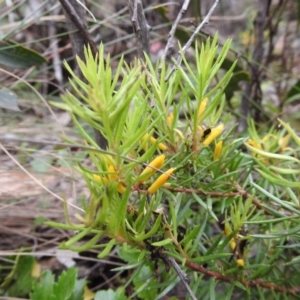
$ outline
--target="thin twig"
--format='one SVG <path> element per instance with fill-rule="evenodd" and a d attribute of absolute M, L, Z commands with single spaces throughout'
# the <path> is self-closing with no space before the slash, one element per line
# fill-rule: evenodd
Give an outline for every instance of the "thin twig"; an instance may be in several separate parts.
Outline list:
<path fill-rule="evenodd" d="M 141 0 L 128 0 L 128 6 L 131 17 L 132 26 L 135 33 L 137 44 L 137 48 L 138 56 L 140 59 L 144 59 L 144 52 L 148 54 L 149 52 L 149 46 L 150 34 L 151 26 L 148 25 L 143 9 L 143 6 Z"/>
<path fill-rule="evenodd" d="M 70 4 L 68 0 L 59 0 L 62 6 L 72 22 L 76 27 L 80 33 L 86 44 L 86 45 L 90 45 L 92 51 L 94 55 L 98 52 L 96 44 L 95 44 L 90 35 L 85 25 L 79 17 L 76 11 L 72 5 Z"/>
<path fill-rule="evenodd" d="M 257 280 L 252 280 L 246 281 L 238 280 L 240 283 L 246 287 L 256 287 L 258 286 L 266 289 L 270 289 L 278 292 L 290 294 L 299 293 L 300 289 L 300 287 L 299 286 L 290 288 L 286 288 L 273 283 L 267 282 L 265 282 L 259 279 L 255 279 Z M 218 280 L 227 282 L 231 282 L 234 280 L 226 276 L 215 271 L 211 271 L 200 265 L 187 261 L 185 265 L 190 268 L 205 275 L 216 278 Z"/>
<path fill-rule="evenodd" d="M 178 14 L 176 19 L 173 24 L 171 29 L 168 35 L 168 39 L 167 44 L 164 50 L 163 56 L 162 57 L 160 66 L 158 71 L 161 72 L 162 67 L 162 63 L 163 61 L 166 57 L 170 49 L 172 49 L 172 42 L 174 38 L 177 27 L 179 23 L 186 11 L 188 7 L 190 0 L 185 0 Z"/>
<path fill-rule="evenodd" d="M 260 202 L 258 199 L 247 192 L 240 187 L 238 188 L 237 186 L 237 191 L 227 192 L 224 193 L 220 192 L 208 192 L 210 191 L 205 192 L 201 190 L 188 188 L 180 187 L 167 187 L 167 186 L 163 188 L 176 192 L 191 193 L 208 196 L 215 198 L 229 198 L 241 196 L 246 199 L 248 198 L 252 198 L 252 203 L 259 209 L 263 211 L 265 215 L 272 215 Z"/>
<path fill-rule="evenodd" d="M 89 10 L 87 10 L 84 4 L 77 0 L 59 0 L 63 8 L 69 33 L 71 39 L 73 51 L 74 56 L 78 55 L 82 60 L 85 60 L 84 55 L 84 45 L 87 46 L 89 45 L 94 57 L 98 54 L 98 49 L 89 32 L 87 28 L 86 14 L 84 13 Z M 95 134 L 95 138 L 96 142 L 101 148 L 105 149 L 107 145 L 107 141 L 101 133 L 94 128 Z M 78 63 L 77 63 L 74 71 L 77 76 L 81 79 L 83 79 L 83 74 L 80 70 Z"/>
<path fill-rule="evenodd" d="M 242 132 L 247 128 L 248 124 L 248 118 L 252 118 L 258 122 L 262 115 L 263 111 L 261 108 L 262 95 L 261 86 L 261 78 L 265 59 L 264 40 L 265 42 L 264 34 L 265 30 L 265 26 L 267 22 L 271 1 L 270 0 L 266 1 L 258 1 L 258 10 L 257 15 L 254 21 L 254 35 L 255 39 L 254 46 L 252 61 L 249 65 L 249 70 L 251 82 L 246 82 L 243 86 L 243 94 L 240 107 L 240 113 L 241 117 L 238 123 L 238 132 Z M 253 103 L 251 106 L 251 101 Z"/>
<path fill-rule="evenodd" d="M 182 56 L 187 50 L 191 45 L 194 40 L 204 25 L 206 25 L 209 21 L 211 16 L 219 2 L 219 0 L 215 0 L 215 2 L 203 20 L 199 25 L 191 36 L 190 38 L 181 50 L 174 65 L 169 73 L 165 78 L 165 81 L 168 81 L 171 76 L 180 64 L 182 60 Z"/>
<path fill-rule="evenodd" d="M 182 282 L 186 288 L 190 296 L 193 300 L 197 300 L 197 299 L 193 292 L 188 283 L 188 279 L 187 275 L 183 272 L 177 263 L 174 258 L 167 256 L 165 259 L 171 264 L 180 278 Z"/>

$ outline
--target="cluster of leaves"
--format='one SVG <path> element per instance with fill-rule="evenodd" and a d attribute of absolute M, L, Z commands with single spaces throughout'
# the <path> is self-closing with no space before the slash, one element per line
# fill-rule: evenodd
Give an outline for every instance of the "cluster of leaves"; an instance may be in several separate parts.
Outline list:
<path fill-rule="evenodd" d="M 274 290 L 283 294 L 297 292 L 300 282 L 296 274 L 299 251 L 292 248 L 298 243 L 299 219 L 299 138 L 288 124 L 280 120 L 281 128 L 273 127 L 266 138 L 260 138 L 254 126 L 250 126 L 248 138 L 232 138 L 231 117 L 225 114 L 225 100 L 224 91 L 231 77 L 235 64 L 223 76 L 217 76 L 229 50 L 230 40 L 219 50 L 216 37 L 195 49 L 195 65 L 183 59 L 183 63 L 169 80 L 164 81 L 168 70 L 163 63 L 160 74 L 147 56 L 144 63 L 136 62 L 130 67 L 121 59 L 113 76 L 109 56 L 104 58 L 104 49 L 101 45 L 98 57 L 94 57 L 88 48 L 85 52 L 86 61 L 77 60 L 86 81 L 80 80 L 66 63 L 67 70 L 72 74 L 71 84 L 74 92 L 68 92 L 63 98 L 64 103 L 53 103 L 58 107 L 70 112 L 86 143 L 93 168 L 82 165 L 77 166 L 78 171 L 84 176 L 91 193 L 90 201 L 83 203 L 84 215 L 76 215 L 79 223 L 73 224 L 67 216 L 67 224 L 49 223 L 50 225 L 78 232 L 61 247 L 79 251 L 94 249 L 100 250 L 99 258 L 106 257 L 115 246 L 119 245 L 118 255 L 130 264 L 125 269 L 135 269 L 126 285 L 134 282 L 135 290 L 133 295 L 145 299 L 157 299 L 168 293 L 178 280 L 175 272 L 167 272 L 170 266 L 167 257 L 172 257 L 187 270 L 194 270 L 190 279 L 190 286 L 199 299 L 211 298 L 229 299 L 236 290 L 254 297 L 270 296 L 279 299 Z M 84 121 L 100 132 L 107 141 L 107 150 L 101 149 L 79 120 Z M 163 274 L 159 283 L 152 275 L 154 269 Z M 161 259 L 165 264 L 149 263 L 149 256 L 156 261 Z M 102 237 L 108 237 L 110 241 L 102 242 Z M 86 244 L 82 241 L 92 235 Z"/>
<path fill-rule="evenodd" d="M 124 289 L 120 288 L 116 291 L 110 290 L 99 290 L 96 294 L 87 288 L 85 279 L 78 279 L 77 274 L 78 270 L 72 267 L 67 270 L 62 272 L 57 278 L 49 269 L 41 273 L 39 264 L 33 256 L 23 256 L 10 257 L 8 261 L 13 262 L 13 267 L 9 273 L 4 277 L 0 286 L 0 295 L 10 297 L 25 297 L 29 295 L 29 299 L 36 300 L 80 300 L 84 299 L 86 300 L 93 299 L 97 300 L 104 299 L 126 300 Z"/>
<path fill-rule="evenodd" d="M 26 296 L 30 293 L 30 299 L 46 299 L 44 300 L 57 299 L 70 300 L 83 299 L 84 287 L 86 283 L 84 279 L 77 280 L 77 271 L 75 268 L 71 268 L 61 274 L 56 282 L 53 275 L 50 270 L 44 271 L 41 275 L 40 270 L 40 265 L 38 264 L 33 256 L 23 256 L 12 257 L 7 260 L 13 262 L 13 267 L 9 273 L 3 278 L 0 291 L 1 295 L 12 297 Z"/>

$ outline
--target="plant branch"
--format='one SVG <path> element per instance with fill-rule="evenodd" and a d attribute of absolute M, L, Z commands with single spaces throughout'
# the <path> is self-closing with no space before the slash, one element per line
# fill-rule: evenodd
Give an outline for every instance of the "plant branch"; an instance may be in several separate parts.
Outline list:
<path fill-rule="evenodd" d="M 262 67 L 264 58 L 264 33 L 265 27 L 267 23 L 269 11 L 271 0 L 265 1 L 258 1 L 258 10 L 257 15 L 254 21 L 254 32 L 255 42 L 252 61 L 249 65 L 250 72 L 251 78 L 251 82 L 244 83 L 242 102 L 240 107 L 240 111 L 241 117 L 239 121 L 238 130 L 240 132 L 244 131 L 247 127 L 247 122 L 248 117 L 253 117 L 257 121 L 259 121 L 261 114 L 262 116 L 261 105 L 262 93 L 260 83 L 261 74 L 263 69 Z M 251 102 L 252 101 L 256 104 L 251 106 Z"/>
<path fill-rule="evenodd" d="M 237 188 L 237 191 L 231 192 L 221 193 L 223 192 L 203 192 L 205 191 L 195 189 L 180 187 L 174 188 L 176 187 L 162 187 L 164 188 L 175 192 L 192 193 L 200 195 L 204 195 L 216 198 L 228 198 L 241 196 L 244 198 L 252 198 L 252 201 L 255 206 L 259 209 L 263 211 L 266 215 L 273 215 L 266 209 L 265 209 L 258 199 L 247 192 L 241 188 L 242 187 Z"/>
<path fill-rule="evenodd" d="M 86 23 L 86 18 L 85 14 L 86 10 L 85 6 L 77 0 L 59 0 L 63 8 L 72 44 L 73 52 L 74 56 L 78 55 L 84 61 L 84 45 L 89 45 L 95 58 L 98 52 L 97 46 L 91 37 L 88 31 Z M 107 145 L 107 142 L 103 135 L 98 131 L 94 129 L 96 142 L 101 148 L 105 149 Z M 80 72 L 78 64 L 76 64 L 75 69 L 75 73 L 78 77 L 82 79 L 82 73 Z"/>
<path fill-rule="evenodd" d="M 166 259 L 168 263 L 170 263 L 175 270 L 188 292 L 190 296 L 193 300 L 197 300 L 197 299 L 189 285 L 187 281 L 188 281 L 187 275 L 183 272 L 177 263 L 174 258 L 168 256 L 164 259 Z"/>
<path fill-rule="evenodd" d="M 131 20 L 134 32 L 136 37 L 138 57 L 143 60 L 144 60 L 144 52 L 148 54 L 149 52 L 149 46 L 150 34 L 151 26 L 148 25 L 143 9 L 143 6 L 141 0 L 128 0 L 128 6 L 131 17 Z"/>
<path fill-rule="evenodd" d="M 164 50 L 163 57 L 162 55 L 161 63 L 159 68 L 159 72 L 161 72 L 162 66 L 162 62 L 166 57 L 170 49 L 172 49 L 172 42 L 174 38 L 177 27 L 179 23 L 186 11 L 190 2 L 190 0 L 185 0 L 175 20 L 169 33 L 168 38 L 167 44 Z"/>
<path fill-rule="evenodd" d="M 206 25 L 209 21 L 211 16 L 219 2 L 219 0 L 215 0 L 215 1 L 211 8 L 203 20 L 198 26 L 187 42 L 182 49 L 179 54 L 174 65 L 168 75 L 166 76 L 165 81 L 168 81 L 171 76 L 180 64 L 182 60 L 182 54 L 184 54 L 191 45 L 194 40 L 204 25 Z"/>
<path fill-rule="evenodd" d="M 75 33 L 71 33 L 71 38 L 73 34 L 73 39 L 82 39 L 85 45 L 90 45 L 92 51 L 95 56 L 97 52 L 98 52 L 96 44 L 95 44 L 90 35 L 87 29 L 87 27 L 85 21 L 85 16 L 83 19 L 83 16 L 79 16 L 78 13 L 82 14 L 85 10 L 81 5 L 77 3 L 78 2 L 73 0 L 73 1 L 72 5 L 69 0 L 59 0 L 65 12 L 66 19 L 69 25 L 68 25 L 70 29 L 74 30 L 74 29 L 78 30 L 78 35 L 75 35 Z M 80 55 L 81 51 L 82 50 L 76 49 L 77 54 L 82 58 L 84 57 Z M 72 43 L 74 47 L 78 44 L 79 43 Z M 81 45 L 77 45 L 83 49 L 83 46 L 81 42 Z"/>
<path fill-rule="evenodd" d="M 266 289 L 270 289 L 281 293 L 285 293 L 292 294 L 299 293 L 300 289 L 300 287 L 286 288 L 279 286 L 279 285 L 267 282 L 263 282 L 262 280 L 258 279 L 254 280 L 247 281 L 237 280 L 242 284 L 247 287 L 254 287 L 258 286 Z M 204 267 L 200 265 L 187 261 L 185 265 L 190 268 L 205 275 L 216 278 L 216 279 L 227 282 L 231 282 L 235 280 L 228 277 L 217 272 L 208 270 Z"/>

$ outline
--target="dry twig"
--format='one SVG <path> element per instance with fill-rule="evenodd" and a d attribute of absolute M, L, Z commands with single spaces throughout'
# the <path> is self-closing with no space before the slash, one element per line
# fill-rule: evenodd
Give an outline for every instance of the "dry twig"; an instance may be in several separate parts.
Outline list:
<path fill-rule="evenodd" d="M 136 37 L 137 50 L 138 56 L 140 59 L 144 59 L 144 52 L 148 54 L 149 52 L 149 46 L 150 34 L 151 26 L 148 25 L 143 9 L 143 6 L 141 0 L 128 0 L 128 6 L 131 17 L 131 20 Z"/>
<path fill-rule="evenodd" d="M 78 55 L 83 61 L 84 57 L 84 46 L 89 45 L 91 49 L 94 56 L 99 52 L 95 43 L 91 37 L 86 24 L 86 16 L 85 14 L 86 10 L 85 6 L 76 0 L 59 0 L 64 10 L 64 11 L 69 32 L 72 43 L 73 51 L 74 56 Z M 103 135 L 98 131 L 94 129 L 96 142 L 102 149 L 105 149 L 107 145 L 107 142 Z M 77 76 L 82 77 L 81 71 L 79 73 L 79 67 L 77 63 L 75 73 Z"/>
<path fill-rule="evenodd" d="M 93 54 L 96 54 L 98 50 L 96 45 L 92 39 L 87 29 L 85 18 L 85 8 L 81 5 L 75 0 L 59 0 L 64 10 L 68 28 L 69 28 L 70 34 L 72 41 L 73 48 L 73 52 L 83 58 L 83 45 L 90 45 L 92 50 Z M 75 30 L 75 32 L 71 32 Z"/>
<path fill-rule="evenodd" d="M 170 49 L 171 50 L 172 48 L 172 42 L 174 38 L 177 26 L 185 13 L 188 7 L 190 0 L 185 0 L 173 24 L 168 36 L 168 40 L 163 54 L 161 64 L 164 58 L 165 59 Z M 160 64 L 159 71 L 160 72 L 161 70 L 161 66 Z"/>
<path fill-rule="evenodd" d="M 241 117 L 239 121 L 238 130 L 240 132 L 244 131 L 247 127 L 247 117 L 253 117 L 257 122 L 260 117 L 262 112 L 261 108 L 261 104 L 262 94 L 260 83 L 261 74 L 263 69 L 262 67 L 264 58 L 264 31 L 268 18 L 269 11 L 271 0 L 265 1 L 259 1 L 258 6 L 258 10 L 256 18 L 254 21 L 254 30 L 255 42 L 252 61 L 249 65 L 250 73 L 251 77 L 251 81 L 249 84 L 248 82 L 244 84 L 242 102 L 240 107 L 240 111 Z M 254 115 L 251 111 L 251 108 L 254 109 Z"/>
<path fill-rule="evenodd" d="M 215 0 L 215 1 L 211 8 L 203 20 L 198 26 L 187 42 L 181 50 L 182 54 L 184 54 L 191 45 L 194 40 L 204 25 L 206 25 L 209 21 L 211 16 L 219 2 L 219 0 Z M 165 81 L 169 80 L 169 79 L 174 72 L 180 64 L 182 60 L 182 58 L 181 54 L 179 54 L 174 65 L 168 75 L 166 76 Z"/>

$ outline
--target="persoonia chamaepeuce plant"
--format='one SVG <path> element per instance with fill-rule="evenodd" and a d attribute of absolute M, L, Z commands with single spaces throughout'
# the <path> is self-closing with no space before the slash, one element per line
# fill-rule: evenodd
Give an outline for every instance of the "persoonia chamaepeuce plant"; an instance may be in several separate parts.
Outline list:
<path fill-rule="evenodd" d="M 163 64 L 160 74 L 146 55 L 145 62 L 136 61 L 130 66 L 121 58 L 115 70 L 111 69 L 109 56 L 105 56 L 102 44 L 95 59 L 88 47 L 85 51 L 85 62 L 77 58 L 84 80 L 80 80 L 66 63 L 66 68 L 70 72 L 72 91 L 62 97 L 64 103 L 53 103 L 57 107 L 69 111 L 84 140 L 93 167 L 81 164 L 75 167 L 84 177 L 92 195 L 83 204 L 84 213 L 75 215 L 78 221 L 73 223 L 67 216 L 67 224 L 47 223 L 51 225 L 74 231 L 75 235 L 61 246 L 76 251 L 99 249 L 99 258 L 103 258 L 117 247 L 117 254 L 129 264 L 117 270 L 131 270 L 131 276 L 125 286 L 132 283 L 135 289 L 131 296 L 143 299 L 159 299 L 168 293 L 180 280 L 173 268 L 169 270 L 171 257 L 188 276 L 189 285 L 198 299 L 228 299 L 243 295 L 253 299 L 290 299 L 290 295 L 300 293 L 300 278 L 298 269 L 300 236 L 299 182 L 300 166 L 299 156 L 300 140 L 290 125 L 280 120 L 264 137 L 260 137 L 253 123 L 249 124 L 249 137 L 233 138 L 232 116 L 225 112 L 225 99 L 224 90 L 234 70 L 234 64 L 226 72 L 221 68 L 230 47 L 230 41 L 219 47 L 216 37 L 195 48 L 195 62 L 188 62 L 183 55 L 183 62 L 167 82 L 165 76 L 169 69 Z M 101 132 L 107 141 L 107 149 L 100 149 L 82 121 Z"/>

